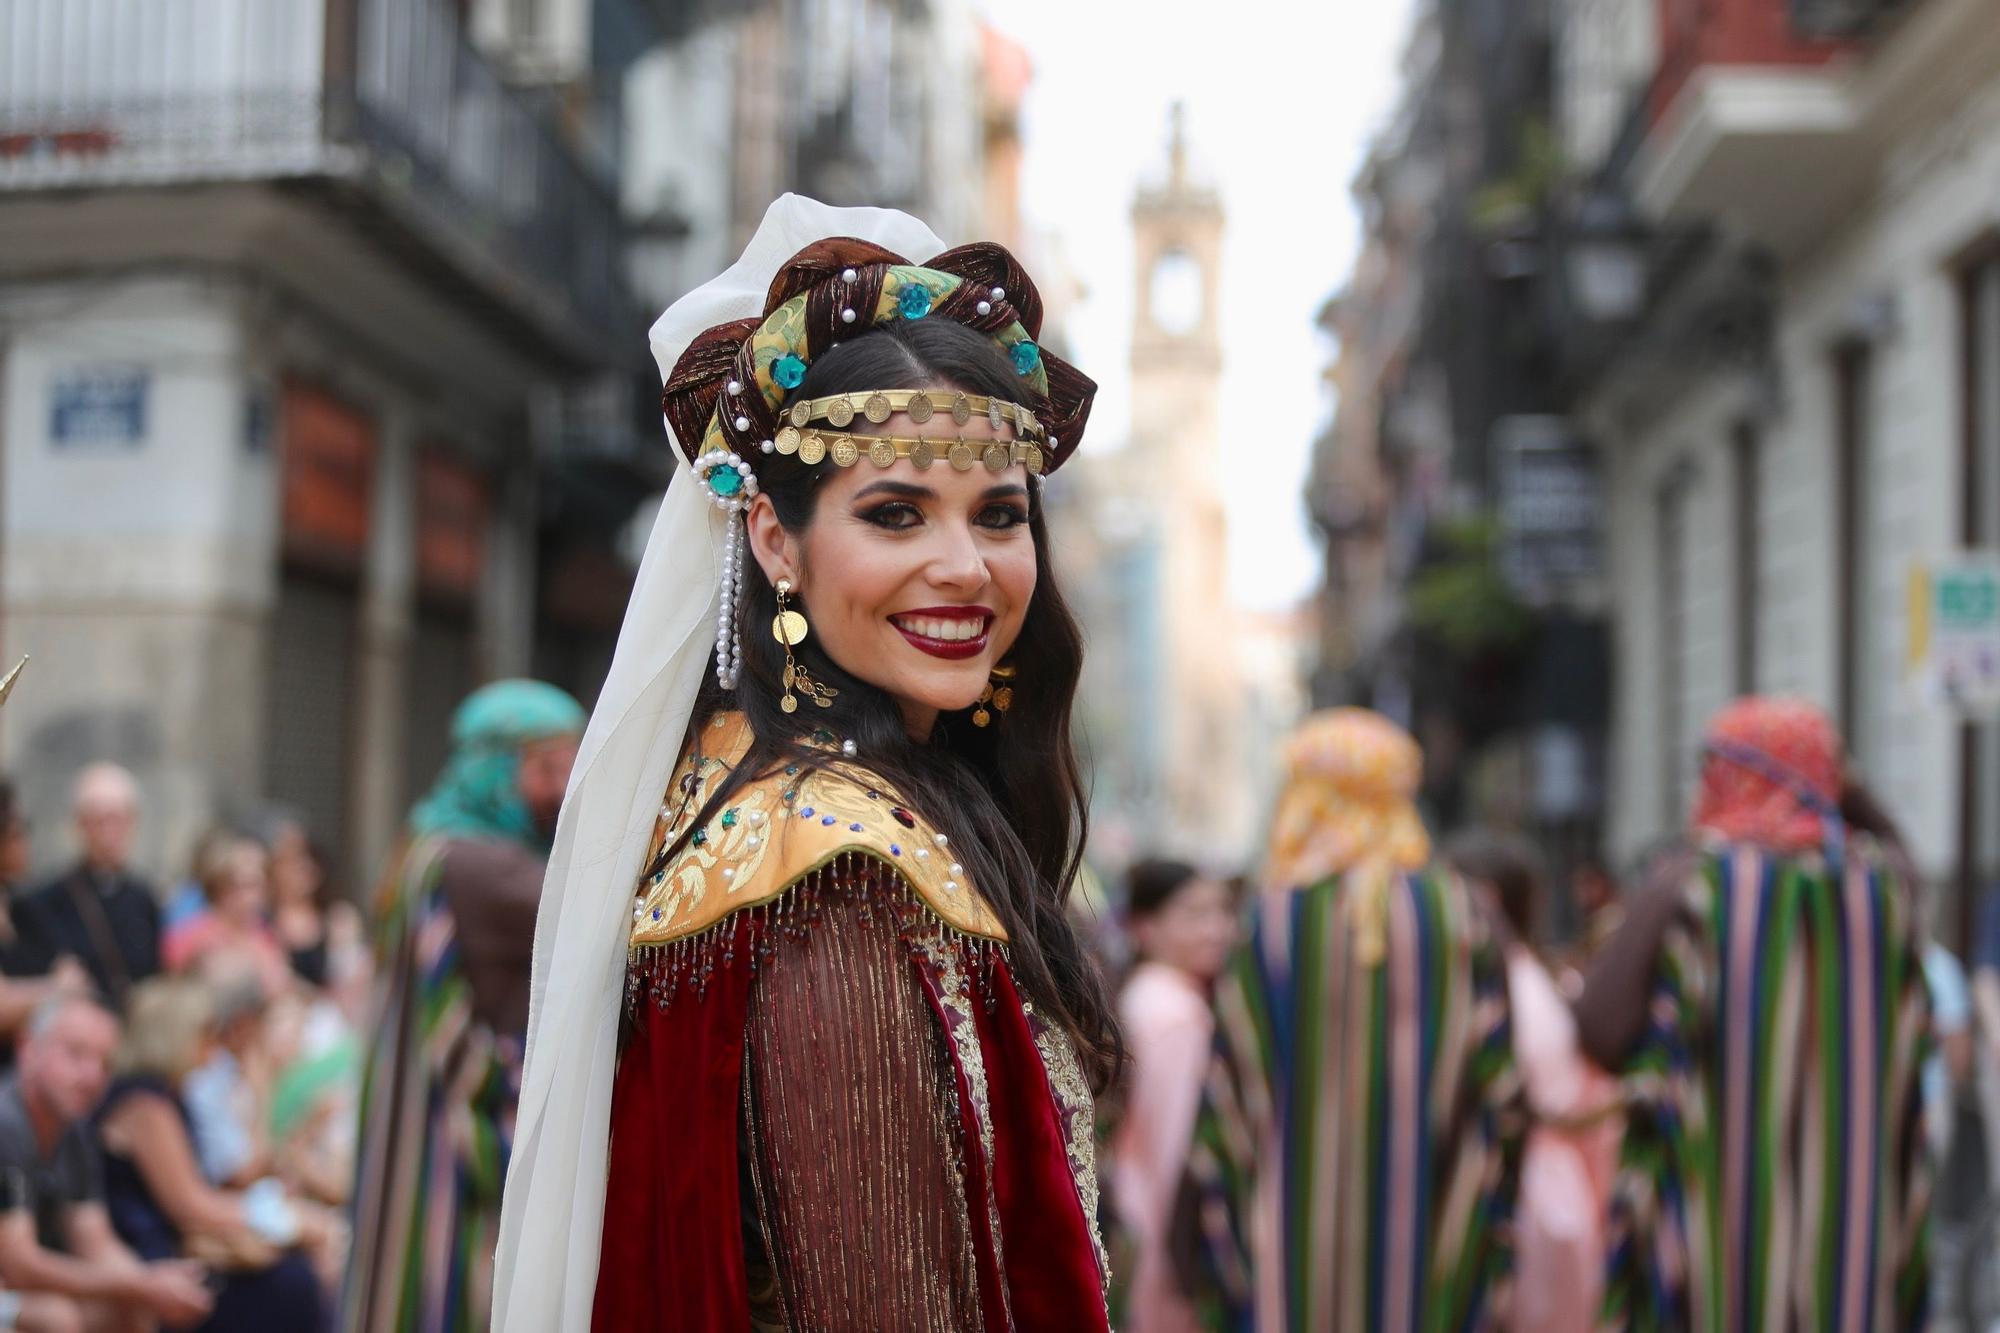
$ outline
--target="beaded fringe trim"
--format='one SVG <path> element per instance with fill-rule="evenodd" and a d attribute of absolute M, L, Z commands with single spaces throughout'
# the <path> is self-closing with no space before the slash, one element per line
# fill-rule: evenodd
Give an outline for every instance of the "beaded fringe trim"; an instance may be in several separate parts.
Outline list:
<path fill-rule="evenodd" d="M 898 874 L 868 853 L 843 853 L 801 877 L 777 896 L 738 910 L 699 933 L 660 944 L 637 945 L 630 950 L 625 998 L 627 1011 L 634 1014 L 647 997 L 663 1012 L 682 991 L 701 1000 L 716 969 L 735 965 L 739 951 L 745 955 L 753 973 L 785 942 L 802 943 L 823 919 L 828 902 L 847 897 L 858 901 L 857 921 L 865 928 L 879 926 L 894 930 L 899 941 L 916 956 L 950 948 L 965 958 L 968 981 L 990 1010 L 996 998 L 991 981 L 994 962 L 1008 959 L 1005 942 L 963 932 L 940 917 Z"/>

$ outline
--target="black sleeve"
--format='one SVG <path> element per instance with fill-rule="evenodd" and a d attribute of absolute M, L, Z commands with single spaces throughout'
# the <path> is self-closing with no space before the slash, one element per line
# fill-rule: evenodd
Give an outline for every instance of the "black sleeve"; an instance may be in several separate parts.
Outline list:
<path fill-rule="evenodd" d="M 0 1164 L 0 1215 L 21 1211 L 32 1211 L 32 1191 L 25 1171 L 11 1163 Z"/>
<path fill-rule="evenodd" d="M 17 938 L 7 951 L 8 975 L 21 977 L 37 977 L 45 975 L 51 970 L 60 951 L 49 917 L 49 889 L 45 887 L 20 897 L 12 907 L 12 919 Z"/>
<path fill-rule="evenodd" d="M 130 896 L 131 908 L 138 918 L 134 932 L 138 937 L 132 963 L 132 980 L 136 982 L 159 974 L 161 970 L 161 913 L 157 897 L 147 886 L 135 882 Z"/>
<path fill-rule="evenodd" d="M 23 1123 L 11 1116 L 0 1118 L 0 1213 L 23 1211 L 34 1212 L 36 1200 L 31 1169 L 35 1150 L 31 1133 Z"/>
<path fill-rule="evenodd" d="M 60 1148 L 60 1183 L 65 1207 L 102 1201 L 104 1194 L 101 1150 L 94 1137 L 83 1123 L 77 1123 L 65 1135 Z"/>

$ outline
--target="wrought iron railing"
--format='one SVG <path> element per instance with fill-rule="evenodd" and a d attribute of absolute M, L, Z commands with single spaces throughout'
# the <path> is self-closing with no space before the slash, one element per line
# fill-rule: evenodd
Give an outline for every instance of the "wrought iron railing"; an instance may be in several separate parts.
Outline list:
<path fill-rule="evenodd" d="M 617 315 L 619 222 L 615 194 L 563 139 L 546 109 L 527 94 L 507 86 L 468 41 L 444 0 L 0 0 L 0 191 L 306 177 L 345 181 L 392 206 L 436 248 L 478 261 L 486 282 L 574 322 L 606 327 Z"/>
<path fill-rule="evenodd" d="M 0 189 L 292 174 L 318 168 L 325 148 L 321 127 L 325 0 L 0 0 Z"/>
<path fill-rule="evenodd" d="M 1788 0 L 1793 28 L 1802 36 L 1815 39 L 1841 39 L 1867 36 L 1908 7 L 1908 0 Z"/>

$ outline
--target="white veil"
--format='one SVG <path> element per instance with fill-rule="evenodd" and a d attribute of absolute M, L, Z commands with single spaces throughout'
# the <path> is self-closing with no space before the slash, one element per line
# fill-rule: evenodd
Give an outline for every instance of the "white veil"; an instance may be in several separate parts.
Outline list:
<path fill-rule="evenodd" d="M 536 932 L 525 1068 L 496 1256 L 493 1327 L 496 1333 L 588 1333 L 598 1267 L 607 1164 L 608 1126 L 631 906 L 653 824 L 715 642 L 719 564 L 729 518 L 712 506 L 683 459 L 653 526 L 606 680 L 582 741 L 550 856 Z M 714 280 L 676 301 L 653 326 L 649 340 L 664 380 L 693 339 L 716 324 L 761 315 L 769 285 L 782 264 L 807 245 L 830 237 L 855 236 L 920 263 L 946 248 L 925 224 L 899 211 L 832 207 L 789 193 L 772 204 L 740 260 Z"/>

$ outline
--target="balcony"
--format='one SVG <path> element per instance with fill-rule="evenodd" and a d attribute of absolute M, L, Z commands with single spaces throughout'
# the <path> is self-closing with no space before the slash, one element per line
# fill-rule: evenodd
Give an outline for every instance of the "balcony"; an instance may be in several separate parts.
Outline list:
<path fill-rule="evenodd" d="M 2000 24 L 1993 23 L 1990 0 L 1728 0 L 1700 8 L 1670 0 L 1686 21 L 1667 15 L 1660 63 L 1650 88 L 1649 122 L 1626 181 L 1642 212 L 1654 220 L 1689 223 L 1713 220 L 1769 249 L 1781 261 L 1808 253 L 1864 203 L 1878 184 L 1890 144 L 1910 127 L 1942 117 L 2000 58 Z"/>
<path fill-rule="evenodd" d="M 108 190 L 157 187 L 148 206 L 195 233 L 203 221 L 185 205 L 186 187 L 264 185 L 346 221 L 349 231 L 431 283 L 537 354 L 585 364 L 600 359 L 606 333 L 624 328 L 619 262 L 619 220 L 614 192 L 569 146 L 542 105 L 507 85 L 470 45 L 444 0 L 0 0 L 0 202 L 61 199 L 66 211 L 42 214 L 58 259 L 82 258 L 61 248 L 63 218 L 86 223 L 84 200 L 102 200 Z M 237 224 L 220 203 L 211 219 L 218 230 Z"/>

